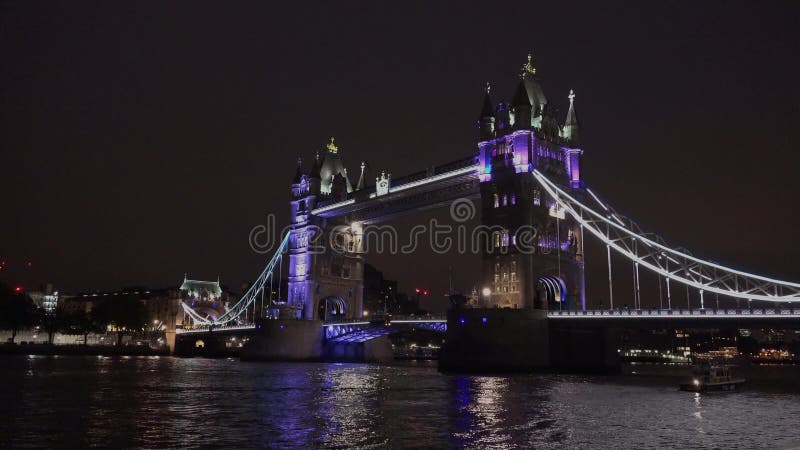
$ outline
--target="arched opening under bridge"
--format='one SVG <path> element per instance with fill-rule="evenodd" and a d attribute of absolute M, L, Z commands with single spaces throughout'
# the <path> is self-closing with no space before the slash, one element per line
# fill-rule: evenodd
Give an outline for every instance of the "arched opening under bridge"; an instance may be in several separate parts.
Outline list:
<path fill-rule="evenodd" d="M 335 296 L 329 296 L 320 300 L 318 306 L 318 319 L 323 321 L 346 317 L 346 303 L 341 297 Z"/>
<path fill-rule="evenodd" d="M 546 305 L 547 309 L 559 309 L 565 305 L 567 289 L 564 281 L 559 277 L 551 275 L 539 277 L 536 288 L 538 302 L 542 307 Z"/>

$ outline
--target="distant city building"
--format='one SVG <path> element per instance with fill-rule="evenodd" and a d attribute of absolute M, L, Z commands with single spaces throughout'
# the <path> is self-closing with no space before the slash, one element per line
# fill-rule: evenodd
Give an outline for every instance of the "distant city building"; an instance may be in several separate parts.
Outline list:
<path fill-rule="evenodd" d="M 397 281 L 385 279 L 382 272 L 367 262 L 364 266 L 364 298 L 363 307 L 369 314 L 384 313 L 396 313 L 398 304 L 397 299 Z"/>
<path fill-rule="evenodd" d="M 209 281 L 191 280 L 185 275 L 183 282 L 180 287 L 179 290 L 192 298 L 213 301 L 221 298 L 222 294 L 222 290 L 220 286 L 219 280 L 215 281 Z"/>
<path fill-rule="evenodd" d="M 81 293 L 73 295 L 62 295 L 60 303 L 56 297 L 58 308 L 66 313 L 90 313 L 100 302 L 109 301 L 125 296 L 137 298 L 145 305 L 148 311 L 148 331 L 164 332 L 168 343 L 172 348 L 176 328 L 189 327 L 193 325 L 191 318 L 187 317 L 180 303 L 185 302 L 193 307 L 195 311 L 210 318 L 217 317 L 227 309 L 230 294 L 224 291 L 218 280 L 212 281 L 191 280 L 185 277 L 179 288 L 150 289 L 146 288 L 132 288 L 106 292 Z M 42 295 L 42 304 L 48 304 L 47 295 Z"/>
<path fill-rule="evenodd" d="M 53 314 L 58 306 L 59 292 L 53 290 L 53 284 L 47 284 L 42 291 L 30 291 L 28 294 L 36 306 L 42 309 L 48 314 Z"/>

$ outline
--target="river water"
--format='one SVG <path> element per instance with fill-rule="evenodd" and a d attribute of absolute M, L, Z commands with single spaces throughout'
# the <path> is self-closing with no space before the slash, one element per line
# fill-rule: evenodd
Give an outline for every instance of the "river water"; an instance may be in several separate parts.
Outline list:
<path fill-rule="evenodd" d="M 0 448 L 58 447 L 169 448 L 224 447 L 247 448 L 411 448 L 787 448 L 800 446 L 800 367 L 774 367 L 765 369 L 764 382 L 753 381 L 744 392 L 729 394 L 696 394 L 677 391 L 677 377 L 639 374 L 613 377 L 548 375 L 488 376 L 443 375 L 436 371 L 435 362 L 395 365 L 247 363 L 232 359 L 184 359 L 165 357 L 0 356 Z"/>

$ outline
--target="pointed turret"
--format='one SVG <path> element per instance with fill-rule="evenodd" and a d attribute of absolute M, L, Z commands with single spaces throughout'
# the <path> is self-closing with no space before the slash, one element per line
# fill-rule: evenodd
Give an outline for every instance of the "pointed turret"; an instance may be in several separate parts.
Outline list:
<path fill-rule="evenodd" d="M 346 182 L 347 193 L 352 192 L 352 186 L 347 178 L 347 174 L 342 162 L 338 151 L 339 147 L 335 143 L 333 136 L 326 147 L 326 150 L 321 162 L 319 171 L 321 180 L 320 189 L 322 194 L 328 194 L 331 192 L 332 180 L 335 175 L 342 175 Z"/>
<path fill-rule="evenodd" d="M 580 143 L 579 134 L 579 125 L 576 114 L 574 104 L 575 95 L 573 90 L 570 90 L 569 97 L 569 108 L 562 131 L 562 137 L 569 142 L 570 142 L 573 147 L 577 147 Z"/>
<path fill-rule="evenodd" d="M 293 184 L 297 185 L 301 183 L 302 179 L 305 175 L 302 169 L 302 161 L 300 157 L 298 157 L 297 160 L 297 164 L 296 171 L 292 184 Z"/>
<path fill-rule="evenodd" d="M 494 109 L 490 94 L 491 89 L 491 85 L 487 81 L 485 89 L 485 94 L 480 116 L 481 119 L 486 118 L 494 118 Z"/>
<path fill-rule="evenodd" d="M 478 126 L 480 130 L 480 137 L 482 141 L 494 137 L 495 120 L 494 113 L 494 109 L 490 94 L 491 86 L 487 81 L 485 90 L 485 94 L 480 116 L 478 120 Z"/>
<path fill-rule="evenodd" d="M 512 101 L 512 105 L 514 116 L 514 129 L 529 129 L 531 126 L 531 122 L 532 106 L 525 86 L 524 79 L 521 79 L 518 85 Z"/>
<path fill-rule="evenodd" d="M 315 154 L 315 155 L 311 169 L 309 173 L 309 177 L 313 179 L 320 179 L 320 170 L 321 166 L 320 155 L 318 151 Z"/>
<path fill-rule="evenodd" d="M 359 179 L 357 183 L 356 190 L 361 190 L 365 188 L 365 184 L 366 182 L 365 178 L 366 164 L 363 160 L 360 166 L 360 170 L 361 168 Z"/>
<path fill-rule="evenodd" d="M 528 52 L 527 61 L 522 68 L 522 78 L 532 109 L 532 126 L 538 129 L 541 125 L 541 119 L 542 111 L 547 102 L 540 83 L 537 76 L 537 71 L 533 64 L 532 54 Z"/>

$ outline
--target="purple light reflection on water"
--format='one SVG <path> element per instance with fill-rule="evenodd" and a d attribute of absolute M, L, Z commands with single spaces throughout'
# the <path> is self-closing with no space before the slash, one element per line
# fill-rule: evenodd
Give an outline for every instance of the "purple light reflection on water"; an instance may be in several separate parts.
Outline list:
<path fill-rule="evenodd" d="M 102 447 L 211 448 L 314 448 L 327 447 L 350 448 L 688 448 L 780 448 L 797 446 L 796 418 L 800 413 L 799 366 L 749 368 L 747 392 L 733 395 L 694 395 L 676 390 L 674 367 L 635 367 L 655 371 L 657 375 L 605 377 L 546 374 L 476 376 L 440 374 L 434 361 L 385 364 L 256 363 L 227 359 L 149 357 L 107 358 L 67 356 L 30 358 L 4 357 L 5 382 L 0 385 L 0 396 L 9 400 L 0 411 L 0 448 L 53 447 L 53 441 L 66 448 Z M 742 416 L 731 411 L 749 411 Z"/>

